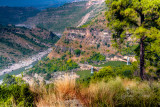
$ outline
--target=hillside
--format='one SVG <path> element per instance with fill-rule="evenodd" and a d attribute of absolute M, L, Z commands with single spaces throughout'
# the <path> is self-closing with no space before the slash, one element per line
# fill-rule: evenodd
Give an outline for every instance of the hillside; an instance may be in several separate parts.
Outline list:
<path fill-rule="evenodd" d="M 83 28 L 98 28 L 102 30 L 107 29 L 106 25 L 107 27 L 107 21 L 105 17 L 105 10 L 102 10 L 99 14 L 85 23 L 81 26 L 78 27 Z"/>
<path fill-rule="evenodd" d="M 29 18 L 26 22 L 22 23 L 28 26 L 34 27 L 37 26 L 47 29 L 54 32 L 61 33 L 63 32 L 66 27 L 75 27 L 79 25 L 83 20 L 83 19 L 87 14 L 91 12 L 93 14 L 88 16 L 90 17 L 86 18 L 94 17 L 100 10 L 101 12 L 101 8 L 104 8 L 104 5 L 99 5 L 102 3 L 100 2 L 96 0 L 90 0 L 88 1 L 82 1 L 78 2 L 68 3 L 60 7 L 56 8 L 49 8 L 39 13 L 34 17 Z M 94 11 L 94 12 L 91 11 L 95 10 Z M 103 3 L 105 2 L 101 2 Z"/>
<path fill-rule="evenodd" d="M 55 57 L 59 57 L 65 55 L 66 57 L 74 59 L 79 61 L 83 59 L 83 58 L 86 59 L 92 55 L 94 51 L 95 52 L 99 52 L 104 55 L 106 56 L 110 56 L 111 55 L 116 53 L 114 52 L 118 52 L 112 47 L 111 46 L 111 32 L 107 30 L 95 29 L 91 28 L 84 29 L 86 28 L 67 28 L 64 32 L 62 37 L 61 38 L 55 45 L 54 49 L 49 55 L 50 58 Z M 81 53 L 77 58 L 76 52 L 75 52 L 77 49 L 81 51 Z"/>
<path fill-rule="evenodd" d="M 35 16 L 36 14 L 40 12 L 38 9 L 31 7 L 0 7 L 0 24 L 18 24 L 23 22 L 27 20 L 27 18 Z"/>
<path fill-rule="evenodd" d="M 2 26 L 1 24 L 0 29 L 0 68 L 4 66 L 6 66 L 10 63 L 18 62 L 21 58 L 24 58 L 35 53 L 37 53 L 52 46 L 59 38 L 54 34 L 53 33 L 43 29 L 38 28 L 32 29 L 28 29 L 23 27 L 7 26 Z"/>

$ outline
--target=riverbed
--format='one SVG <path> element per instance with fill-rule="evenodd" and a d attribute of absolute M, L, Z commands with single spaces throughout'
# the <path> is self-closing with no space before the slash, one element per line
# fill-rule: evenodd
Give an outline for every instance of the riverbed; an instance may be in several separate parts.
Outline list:
<path fill-rule="evenodd" d="M 49 50 L 44 51 L 32 56 L 31 57 L 19 62 L 19 63 L 14 64 L 6 69 L 0 71 L 0 84 L 2 80 L 6 74 L 14 75 L 18 75 L 22 72 L 26 70 L 25 69 L 31 66 L 33 66 L 39 62 L 39 60 L 40 60 L 46 57 L 52 50 L 52 48 L 47 49 Z"/>

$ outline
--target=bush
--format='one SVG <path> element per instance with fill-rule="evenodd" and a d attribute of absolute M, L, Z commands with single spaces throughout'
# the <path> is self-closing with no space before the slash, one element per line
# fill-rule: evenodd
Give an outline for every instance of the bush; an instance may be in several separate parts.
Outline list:
<path fill-rule="evenodd" d="M 103 55 L 99 53 L 93 53 L 92 57 L 91 55 L 90 58 L 87 59 L 88 64 L 89 63 L 93 63 L 93 61 L 97 61 L 98 62 L 107 60 L 105 59 L 107 58 Z"/>
<path fill-rule="evenodd" d="M 75 50 L 74 51 L 77 56 L 79 56 L 81 54 L 81 50 L 77 49 Z"/>
<path fill-rule="evenodd" d="M 82 45 L 79 45 L 80 48 L 82 48 Z"/>
<path fill-rule="evenodd" d="M 95 72 L 91 79 L 92 82 L 100 81 L 104 79 L 106 81 L 107 81 L 112 78 L 116 76 L 115 72 L 113 71 L 112 67 L 108 66 L 109 67 L 105 67 L 100 70 L 97 72 Z"/>
<path fill-rule="evenodd" d="M 19 78 L 18 78 L 11 76 L 7 75 L 7 79 L 6 77 L 3 84 L 4 85 L 0 85 L 0 105 L 2 105 L 8 107 L 8 106 L 10 107 L 16 105 L 14 106 L 23 107 L 33 107 L 34 105 L 34 98 L 33 94 L 29 89 L 29 85 L 28 85 L 23 81 Z M 11 77 L 11 79 L 9 78 L 8 77 Z"/>
<path fill-rule="evenodd" d="M 101 44 L 97 44 L 97 49 L 99 49 L 100 45 Z"/>

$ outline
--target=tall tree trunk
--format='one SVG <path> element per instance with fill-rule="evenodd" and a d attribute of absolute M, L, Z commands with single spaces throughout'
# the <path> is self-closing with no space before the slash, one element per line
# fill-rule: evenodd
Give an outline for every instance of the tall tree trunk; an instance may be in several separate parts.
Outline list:
<path fill-rule="evenodd" d="M 143 81 L 144 77 L 144 73 L 145 71 L 144 62 L 144 50 L 145 52 L 144 45 L 144 40 L 143 36 L 140 40 L 140 76 Z"/>

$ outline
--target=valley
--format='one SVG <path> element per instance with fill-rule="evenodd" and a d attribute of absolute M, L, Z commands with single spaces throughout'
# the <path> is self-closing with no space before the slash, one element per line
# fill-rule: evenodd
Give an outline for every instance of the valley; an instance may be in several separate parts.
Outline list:
<path fill-rule="evenodd" d="M 52 48 L 47 49 L 46 51 L 40 52 L 38 54 L 28 57 L 30 58 L 25 58 L 24 60 L 20 60 L 18 63 L 12 64 L 12 65 L 5 68 L 6 69 L 1 69 L 0 72 L 0 80 L 2 80 L 4 78 L 5 74 L 19 75 L 20 73 L 25 71 L 25 70 L 29 69 L 34 66 L 34 65 L 38 63 L 38 61 L 42 60 L 42 58 L 46 57 L 52 50 Z"/>
<path fill-rule="evenodd" d="M 34 29 L 30 29 L 22 27 L 9 26 L 5 26 L 1 25 L 0 28 L 0 69 L 1 69 L 10 65 L 14 63 L 16 63 L 23 59 L 24 59 L 32 55 L 45 50 L 49 48 L 55 43 L 59 40 L 59 37 L 51 32 L 48 31 L 43 29 L 38 28 Z"/>
<path fill-rule="evenodd" d="M 64 0 L 55 1 L 49 0 L 39 0 L 43 2 L 36 3 L 35 0 L 31 2 L 32 7 L 25 7 L 23 3 L 29 4 L 25 0 L 18 3 L 24 7 L 13 7 L 1 7 L 0 24 L 0 106 L 11 107 L 81 107 L 130 107 L 134 106 L 141 107 L 158 107 L 160 104 L 160 48 L 160 10 L 160 1 L 156 0 L 68 0 L 70 1 Z M 2 10 L 7 10 L 6 13 Z"/>

